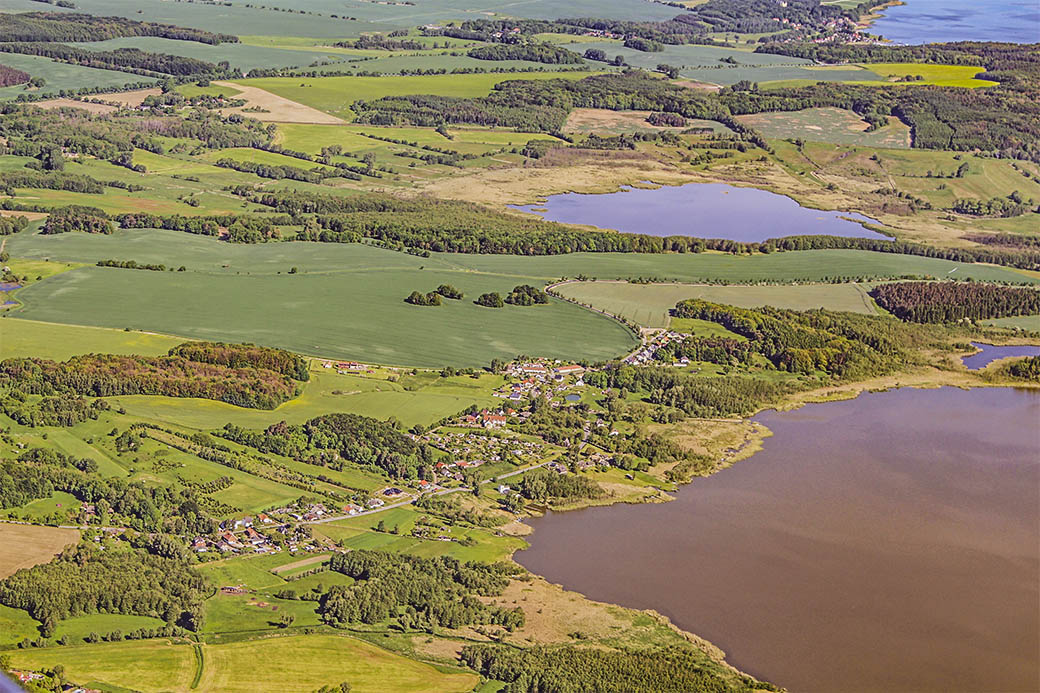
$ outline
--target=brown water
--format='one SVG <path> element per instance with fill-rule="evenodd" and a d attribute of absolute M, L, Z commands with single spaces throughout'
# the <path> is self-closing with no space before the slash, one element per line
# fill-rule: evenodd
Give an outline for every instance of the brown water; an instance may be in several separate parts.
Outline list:
<path fill-rule="evenodd" d="M 787 413 L 768 412 L 755 417 L 774 432 L 759 454 L 709 478 L 697 480 L 668 504 L 596 508 L 533 519 L 532 547 L 516 556 L 531 571 L 599 600 L 658 610 L 680 626 L 721 646 L 736 667 L 795 691 L 1039 691 L 1040 682 L 1040 393 L 1022 389 L 940 389 L 865 394 L 851 401 L 812 405 Z"/>

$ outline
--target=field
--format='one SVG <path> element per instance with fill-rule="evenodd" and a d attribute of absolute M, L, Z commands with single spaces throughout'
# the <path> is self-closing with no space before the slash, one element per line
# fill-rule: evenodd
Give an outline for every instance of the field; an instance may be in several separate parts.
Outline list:
<path fill-rule="evenodd" d="M 639 132 L 666 131 L 678 132 L 688 128 L 707 128 L 718 133 L 728 132 L 728 128 L 715 121 L 689 119 L 684 127 L 673 127 L 655 126 L 646 122 L 646 118 L 650 115 L 651 111 L 615 111 L 603 109 L 577 108 L 572 110 L 563 128 L 564 133 L 582 134 L 595 133 L 602 135 L 614 135 Z"/>
<path fill-rule="evenodd" d="M 12 53 L 4 53 L 3 58 L 3 65 L 24 71 L 35 77 L 43 77 L 46 81 L 45 86 L 39 89 L 27 89 L 21 85 L 0 88 L 0 100 L 12 100 L 25 93 L 56 94 L 63 89 L 77 89 L 85 87 L 118 88 L 127 84 L 144 82 L 153 84 L 156 79 L 119 71 L 100 69 L 58 62 L 45 57 Z"/>
<path fill-rule="evenodd" d="M 236 81 L 236 85 L 256 87 L 288 99 L 347 120 L 353 120 L 354 116 L 349 105 L 358 100 L 374 100 L 385 96 L 419 94 L 428 94 L 470 98 L 488 95 L 494 85 L 506 80 L 519 79 L 535 80 L 561 78 L 580 79 L 595 73 L 579 72 L 556 74 L 552 72 L 509 73 L 511 74 L 483 74 L 358 77 L 350 76 L 321 78 L 279 77 L 252 79 Z"/>
<path fill-rule="evenodd" d="M 907 149 L 911 146 L 910 128 L 893 117 L 888 125 L 872 132 L 866 132 L 868 124 L 851 111 L 835 108 L 812 108 L 801 111 L 757 114 L 737 117 L 739 121 L 756 129 L 768 138 L 797 139 L 811 140 L 870 147 Z"/>
<path fill-rule="evenodd" d="M 591 306 L 626 318 L 646 327 L 667 327 L 670 321 L 669 310 L 679 301 L 690 298 L 698 298 L 719 303 L 744 307 L 770 306 L 798 310 L 807 310 L 816 308 L 872 314 L 877 312 L 873 302 L 866 293 L 870 286 L 857 284 L 835 284 L 756 286 L 718 286 L 671 284 L 657 284 L 645 285 L 610 282 L 576 282 L 558 286 L 558 291 L 565 296 Z"/>
<path fill-rule="evenodd" d="M 127 642 L 10 653 L 13 666 L 40 669 L 61 663 L 72 680 L 132 689 L 147 693 L 162 691 L 196 691 L 247 692 L 275 689 L 288 692 L 310 693 L 323 685 L 336 685 L 346 679 L 357 693 L 386 691 L 462 693 L 471 689 L 476 682 L 475 674 L 443 673 L 429 665 L 409 660 L 355 639 L 336 635 L 315 635 L 276 638 L 217 645 L 202 645 L 203 663 L 198 687 L 192 685 L 198 665 L 192 645 L 155 641 Z"/>
<path fill-rule="evenodd" d="M 68 545 L 77 543 L 80 531 L 73 529 L 6 523 L 0 523 L 0 579 L 7 577 L 21 569 L 48 562 Z"/>
<path fill-rule="evenodd" d="M 306 66 L 316 61 L 343 58 L 334 51 L 320 52 L 247 45 L 243 43 L 227 43 L 212 45 L 191 41 L 184 41 L 153 37 L 125 37 L 95 42 L 70 44 L 88 50 L 110 51 L 125 48 L 136 48 L 143 51 L 189 57 L 215 64 L 227 60 L 233 68 L 248 70 L 255 67 L 278 68 L 285 67 Z"/>
<path fill-rule="evenodd" d="M 109 329 L 54 324 L 12 319 L 3 322 L 3 338 L 0 342 L 0 359 L 20 357 L 34 357 L 64 360 L 76 354 L 99 353 L 161 355 L 185 340 L 158 335 Z"/>
<path fill-rule="evenodd" d="M 907 84 L 975 88 L 993 86 L 998 83 L 988 80 L 976 79 L 976 75 L 986 71 L 979 66 L 967 66 L 901 63 L 872 63 L 863 66 L 882 77 L 881 83 L 897 82 L 901 78 L 908 76 L 914 77 L 921 76 L 924 80 L 911 82 Z M 852 83 L 872 84 L 876 82 L 856 80 Z"/>

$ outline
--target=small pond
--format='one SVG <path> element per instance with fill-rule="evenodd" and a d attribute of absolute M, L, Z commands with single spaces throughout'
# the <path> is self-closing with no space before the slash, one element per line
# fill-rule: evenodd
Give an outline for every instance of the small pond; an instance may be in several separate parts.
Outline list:
<path fill-rule="evenodd" d="M 581 400 L 581 396 L 577 394 L 572 394 L 565 395 L 565 400 L 568 402 L 578 402 Z"/>
<path fill-rule="evenodd" d="M 971 342 L 972 346 L 982 350 L 962 358 L 963 365 L 970 370 L 977 370 L 985 367 L 994 361 L 1005 358 L 1027 356 L 1040 356 L 1040 346 L 1034 345 L 1020 345 L 1000 346 Z"/>
<path fill-rule="evenodd" d="M 604 194 L 567 193 L 548 197 L 544 203 L 511 207 L 540 215 L 550 221 L 588 225 L 625 232 L 659 236 L 687 236 L 705 238 L 721 238 L 743 242 L 758 242 L 773 238 L 797 235 L 831 235 L 889 240 L 888 236 L 867 229 L 858 222 L 880 223 L 857 213 L 815 210 L 803 207 L 789 197 L 758 189 L 737 187 L 725 184 L 708 184 L 694 183 L 680 186 L 665 186 L 653 189 L 625 187 L 619 192 Z"/>

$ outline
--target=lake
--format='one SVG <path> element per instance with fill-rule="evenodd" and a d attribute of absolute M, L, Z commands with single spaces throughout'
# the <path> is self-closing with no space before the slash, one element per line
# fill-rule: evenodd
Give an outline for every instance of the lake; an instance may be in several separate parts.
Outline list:
<path fill-rule="evenodd" d="M 810 405 L 789 413 L 766 412 L 754 417 L 774 431 L 761 452 L 715 475 L 684 487 L 673 503 L 593 508 L 532 519 L 531 548 L 515 555 L 531 571 L 595 599 L 663 613 L 680 626 L 723 647 L 734 666 L 794 691 L 869 691 L 1040 691 L 1040 393 L 1034 390 L 941 388 L 865 394 L 854 400 Z"/>
<path fill-rule="evenodd" d="M 972 342 L 971 345 L 981 350 L 980 351 L 962 358 L 962 364 L 970 370 L 977 370 L 983 368 L 995 360 L 1012 357 L 1029 356 L 1040 356 L 1040 346 L 1032 345 L 1020 345 L 998 346 Z"/>
<path fill-rule="evenodd" d="M 550 196 L 545 203 L 511 207 L 540 215 L 545 219 L 655 236 L 688 236 L 706 238 L 722 238 L 744 242 L 758 242 L 777 237 L 796 235 L 830 235 L 890 240 L 888 236 L 867 229 L 857 222 L 880 223 L 857 213 L 815 210 L 803 207 L 789 197 L 754 188 L 744 188 L 723 184 L 692 183 L 680 186 L 667 186 L 651 189 L 625 187 L 619 192 L 604 194 L 568 193 Z"/>
<path fill-rule="evenodd" d="M 995 41 L 1025 43 L 1040 42 L 1040 4 L 1033 0 L 905 0 L 905 4 L 884 9 L 882 17 L 874 22 L 869 31 L 897 43 L 908 44 L 954 41 Z"/>

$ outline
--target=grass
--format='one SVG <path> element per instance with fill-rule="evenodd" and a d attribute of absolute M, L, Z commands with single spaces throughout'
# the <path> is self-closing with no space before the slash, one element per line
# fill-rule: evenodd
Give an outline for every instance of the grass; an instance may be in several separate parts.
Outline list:
<path fill-rule="evenodd" d="M 25 638 L 34 639 L 39 637 L 38 622 L 31 618 L 26 611 L 6 606 L 0 604 L 0 648 L 11 646 Z"/>
<path fill-rule="evenodd" d="M 57 623 L 54 638 L 68 637 L 70 644 L 81 644 L 87 636 L 93 633 L 104 635 L 119 630 L 124 634 L 143 628 L 150 629 L 161 628 L 167 624 L 160 619 L 144 616 L 125 614 L 93 614 L 66 619 Z"/>
<path fill-rule="evenodd" d="M 124 48 L 136 48 L 144 51 L 189 57 L 216 64 L 223 61 L 229 62 L 232 68 L 248 70 L 252 68 L 274 68 L 306 66 L 317 60 L 335 59 L 339 56 L 333 51 L 308 51 L 262 46 L 248 45 L 244 43 L 224 43 L 216 45 L 210 45 L 197 42 L 176 40 L 154 37 L 124 37 L 102 41 L 73 44 L 78 47 L 93 50 L 116 50 Z"/>
<path fill-rule="evenodd" d="M 317 602 L 279 599 L 269 596 L 218 594 L 205 601 L 205 617 L 203 633 L 207 634 L 245 632 L 269 629 L 277 625 L 284 614 L 290 614 L 294 617 L 293 626 L 318 626 L 320 622 L 316 610 Z"/>
<path fill-rule="evenodd" d="M 257 557 L 246 557 L 224 560 L 201 564 L 198 568 L 200 572 L 208 577 L 215 586 L 234 586 L 243 585 L 249 589 L 258 590 L 279 588 L 285 585 L 285 580 L 271 573 L 261 565 L 257 564 Z"/>
<path fill-rule="evenodd" d="M 79 530 L 8 523 L 0 523 L 0 545 L 3 549 L 0 553 L 0 579 L 10 576 L 21 569 L 48 562 L 68 545 L 77 543 L 79 539 Z"/>
<path fill-rule="evenodd" d="M 459 97 L 463 98 L 485 96 L 490 92 L 494 85 L 506 80 L 519 79 L 541 80 L 558 78 L 579 79 L 594 73 L 574 73 L 533 72 L 529 73 L 398 76 L 359 77 L 350 76 L 317 78 L 279 77 L 239 80 L 243 85 L 256 87 L 351 121 L 354 116 L 349 105 L 358 100 L 372 100 L 387 96 L 417 94 L 427 94 Z"/>
<path fill-rule="evenodd" d="M 562 285 L 559 290 L 563 295 L 602 310 L 625 317 L 646 327 L 667 327 L 670 321 L 669 310 L 679 301 L 689 298 L 700 298 L 714 302 L 745 307 L 770 306 L 800 310 L 818 308 L 865 313 L 876 313 L 873 302 L 866 293 L 868 287 L 857 284 L 835 284 L 756 286 L 718 286 L 675 284 L 657 284 L 645 285 L 611 282 L 580 282 Z"/>
<path fill-rule="evenodd" d="M 1000 327 L 1025 330 L 1035 332 L 1040 332 L 1040 315 L 1034 315 L 1030 316 L 1020 316 L 994 319 L 982 321 L 983 324 Z"/>

